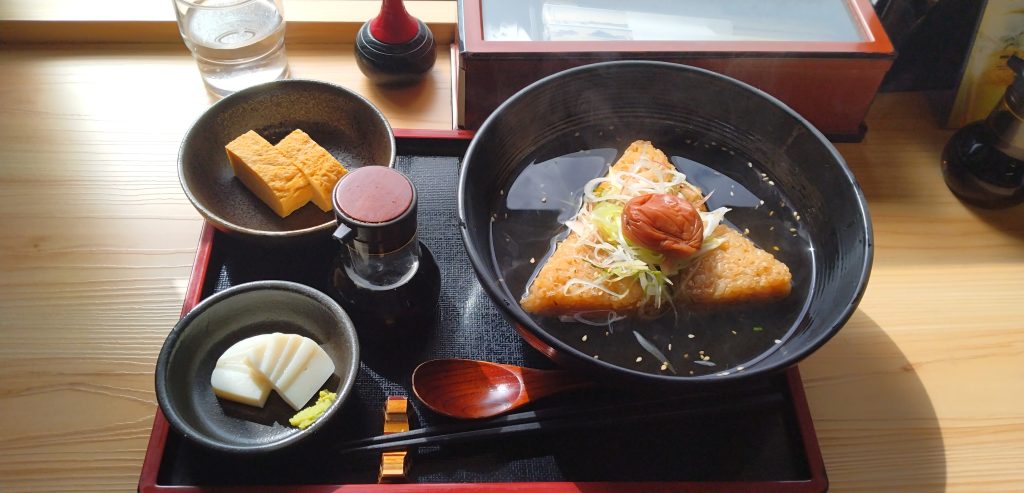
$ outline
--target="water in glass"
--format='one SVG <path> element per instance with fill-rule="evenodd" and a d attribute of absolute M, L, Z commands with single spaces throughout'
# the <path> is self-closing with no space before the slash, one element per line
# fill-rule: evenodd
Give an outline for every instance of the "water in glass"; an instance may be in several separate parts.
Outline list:
<path fill-rule="evenodd" d="M 288 68 L 284 45 L 285 25 L 278 0 L 192 1 L 178 0 L 179 27 L 184 40 L 197 62 L 204 81 L 210 90 L 222 96 L 253 85 L 287 77 Z"/>

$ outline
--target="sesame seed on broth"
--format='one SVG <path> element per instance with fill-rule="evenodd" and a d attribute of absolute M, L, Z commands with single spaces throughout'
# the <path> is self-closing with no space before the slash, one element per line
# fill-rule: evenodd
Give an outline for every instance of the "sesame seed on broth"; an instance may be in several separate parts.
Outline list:
<path fill-rule="evenodd" d="M 654 374 L 669 374 L 701 376 L 732 373 L 738 368 L 749 368 L 765 354 L 776 349 L 802 315 L 812 282 L 813 253 L 796 214 L 774 214 L 775 207 L 792 211 L 777 177 L 767 173 L 756 160 L 729 145 L 689 134 L 665 141 L 644 135 L 613 136 L 614 132 L 592 129 L 551 142 L 527 158 L 514 178 L 505 184 L 492 209 L 496 215 L 491 227 L 493 260 L 511 298 L 519 299 L 558 243 L 569 233 L 563 223 L 574 216 L 581 204 L 583 184 L 606 173 L 631 140 L 648 138 L 669 156 L 672 163 L 709 197 L 707 208 L 730 207 L 724 222 L 788 265 L 793 275 L 793 292 L 781 301 L 716 309 L 680 306 L 651 321 L 632 316 L 617 320 L 607 314 L 582 314 L 575 319 L 532 316 L 548 333 L 580 351 L 615 365 Z M 639 344 L 632 331 L 636 331 L 663 355 L 656 355 Z M 604 337 L 587 337 L 605 332 Z"/>

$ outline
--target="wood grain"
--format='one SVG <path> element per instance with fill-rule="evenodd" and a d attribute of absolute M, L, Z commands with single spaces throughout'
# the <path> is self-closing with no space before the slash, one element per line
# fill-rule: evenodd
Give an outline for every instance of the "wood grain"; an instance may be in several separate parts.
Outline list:
<path fill-rule="evenodd" d="M 171 1 L 141 0 L 107 0 L 103 2 L 83 2 L 79 0 L 6 0 L 0 3 L 0 42 L 105 42 L 138 43 L 172 43 L 181 41 Z M 288 42 L 310 43 L 353 42 L 356 33 L 363 23 L 377 15 L 380 8 L 380 2 L 358 0 L 287 0 L 284 5 Z M 409 12 L 426 23 L 440 44 L 450 43 L 454 39 L 457 16 L 456 2 L 449 0 L 418 0 L 405 3 Z"/>
<path fill-rule="evenodd" d="M 179 189 L 174 163 L 182 134 L 210 103 L 190 56 L 181 44 L 149 45 L 0 45 L 0 343 L 0 491 L 134 491 L 156 404 L 153 395 L 153 366 L 164 337 L 177 319 L 200 228 L 199 217 Z M 938 128 L 922 95 L 886 93 L 875 101 L 868 122 L 870 130 L 864 143 L 838 145 L 864 189 L 874 222 L 876 253 L 873 275 L 860 308 L 841 332 L 801 366 L 833 491 L 1020 491 L 1024 478 L 1024 327 L 1024 210 L 980 211 L 963 206 L 944 188 L 938 166 L 940 150 L 951 132 Z M 448 52 L 443 48 L 429 81 L 408 91 L 381 91 L 368 84 L 355 67 L 349 45 L 288 45 L 294 76 L 328 80 L 351 88 L 375 101 L 396 127 L 451 128 Z"/>
<path fill-rule="evenodd" d="M 202 220 L 181 191 L 176 172 L 177 149 L 186 130 L 213 100 L 202 86 L 195 63 L 182 45 L 137 46 L 56 46 L 40 45 L 0 46 L 0 247 L 0 471 L 0 491 L 130 491 L 135 489 L 154 414 L 153 373 L 156 355 L 179 314 Z M 395 127 L 451 129 L 448 49 L 439 49 L 437 67 L 426 82 L 409 91 L 380 90 L 368 84 L 354 64 L 351 45 L 287 45 L 293 76 L 331 81 L 353 89 L 374 101 Z"/>
<path fill-rule="evenodd" d="M 1018 307 L 1024 299 L 1024 208 L 988 212 L 970 208 L 955 200 L 943 183 L 939 166 L 941 149 L 952 132 L 939 129 L 924 97 L 913 93 L 880 95 L 873 106 L 864 143 L 838 145 L 867 196 L 875 233 L 875 260 L 869 286 L 856 314 L 835 338 L 800 365 L 833 491 L 1019 491 L 1024 480 L 1024 324 Z"/>

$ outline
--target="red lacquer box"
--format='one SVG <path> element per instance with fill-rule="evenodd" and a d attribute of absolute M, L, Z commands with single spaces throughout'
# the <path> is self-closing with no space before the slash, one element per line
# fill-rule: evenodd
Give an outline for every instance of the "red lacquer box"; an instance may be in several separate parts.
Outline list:
<path fill-rule="evenodd" d="M 460 128 L 476 129 L 500 103 L 533 81 L 568 68 L 601 61 L 630 59 L 667 61 L 700 67 L 739 79 L 763 90 L 785 102 L 833 140 L 858 140 L 865 131 L 863 122 L 872 101 L 896 54 L 869 0 L 827 0 L 815 2 L 744 0 L 695 1 L 632 0 L 626 3 L 607 0 L 460 0 L 458 44 L 455 59 L 456 122 Z"/>

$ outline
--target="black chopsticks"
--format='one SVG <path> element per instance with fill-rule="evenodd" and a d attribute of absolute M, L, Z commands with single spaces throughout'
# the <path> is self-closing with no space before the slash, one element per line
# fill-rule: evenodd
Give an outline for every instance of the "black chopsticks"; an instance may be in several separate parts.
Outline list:
<path fill-rule="evenodd" d="M 485 420 L 469 421 L 423 427 L 406 432 L 377 436 L 338 444 L 334 452 L 341 455 L 409 449 L 425 446 L 442 446 L 494 438 L 607 426 L 708 414 L 737 412 L 784 401 L 784 396 L 778 393 L 759 391 L 730 399 L 725 396 L 717 396 L 713 399 L 703 400 L 694 395 L 592 407 L 574 405 L 557 408 L 516 413 Z"/>

